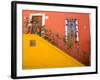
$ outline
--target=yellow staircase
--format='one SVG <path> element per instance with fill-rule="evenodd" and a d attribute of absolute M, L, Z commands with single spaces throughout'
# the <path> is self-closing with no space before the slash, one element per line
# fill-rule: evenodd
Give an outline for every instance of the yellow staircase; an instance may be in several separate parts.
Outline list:
<path fill-rule="evenodd" d="M 23 54 L 23 59 L 22 61 L 23 65 L 23 69 L 27 69 L 42 68 L 55 68 L 70 67 L 75 67 L 84 66 L 83 64 L 79 62 L 75 59 L 65 53 L 61 50 L 54 46 L 50 43 L 41 37 L 35 34 L 23 34 L 23 52 L 22 56 Z M 36 45 L 35 45 L 31 47 L 30 46 L 30 40 L 35 40 Z"/>

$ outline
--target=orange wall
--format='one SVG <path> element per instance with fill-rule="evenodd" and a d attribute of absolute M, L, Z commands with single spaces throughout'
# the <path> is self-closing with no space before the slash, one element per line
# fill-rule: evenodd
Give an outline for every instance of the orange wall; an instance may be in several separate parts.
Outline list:
<path fill-rule="evenodd" d="M 79 38 L 80 42 L 79 43 L 81 52 L 82 51 L 86 51 L 88 56 L 89 53 L 90 55 L 90 26 L 89 22 L 90 24 L 89 19 L 89 14 L 83 13 L 71 13 L 67 12 L 69 13 L 65 12 L 53 12 L 39 11 L 35 11 L 31 10 L 33 11 L 28 10 L 24 10 L 23 12 L 23 16 L 25 17 L 29 17 L 29 14 L 33 13 L 31 14 L 38 13 L 44 13 L 47 17 L 48 15 L 48 19 L 46 19 L 45 26 L 46 28 L 53 31 L 54 32 L 58 32 L 62 38 L 63 36 L 64 38 L 65 32 L 64 33 L 65 29 L 65 19 L 68 18 L 73 18 L 78 19 L 79 23 L 78 25 L 79 29 Z"/>

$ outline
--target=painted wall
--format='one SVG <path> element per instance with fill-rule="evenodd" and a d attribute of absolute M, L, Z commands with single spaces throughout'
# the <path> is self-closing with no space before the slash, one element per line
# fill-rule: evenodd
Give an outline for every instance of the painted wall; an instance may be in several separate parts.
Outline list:
<path fill-rule="evenodd" d="M 81 67 L 85 65 L 82 64 L 74 58 L 73 58 L 67 54 L 65 53 L 61 50 L 57 48 L 51 44 L 46 40 L 41 37 L 37 36 L 39 35 L 29 34 L 24 34 L 23 37 L 23 44 L 25 44 L 23 47 L 23 61 L 22 59 L 23 63 L 22 61 L 23 65 L 23 69 L 29 69 L 44 68 L 56 68 L 71 67 Z M 36 41 L 36 45 L 35 45 L 31 47 L 30 46 L 30 40 Z M 34 54 L 35 53 L 37 54 Z"/>
<path fill-rule="evenodd" d="M 55 33 L 55 32 L 60 34 L 60 37 L 63 38 L 65 34 L 65 19 L 68 18 L 73 18 L 78 19 L 79 23 L 78 22 L 79 32 L 79 47 L 81 51 L 85 51 L 87 56 L 91 55 L 90 54 L 90 25 L 89 18 L 89 14 L 84 13 L 86 14 L 80 13 L 71 13 L 57 12 L 53 12 L 39 11 L 30 11 L 27 10 L 23 11 L 23 16 L 25 17 L 29 17 L 30 14 L 39 13 L 44 13 L 47 17 L 48 15 L 48 19 L 45 19 L 45 25 L 46 29 L 50 30 Z M 89 58 L 88 56 L 87 58 Z"/>

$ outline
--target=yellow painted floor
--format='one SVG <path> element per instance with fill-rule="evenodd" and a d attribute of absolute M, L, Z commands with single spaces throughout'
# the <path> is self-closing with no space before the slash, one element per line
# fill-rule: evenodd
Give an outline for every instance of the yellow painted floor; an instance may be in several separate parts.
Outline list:
<path fill-rule="evenodd" d="M 23 34 L 23 55 L 22 53 L 23 57 L 23 62 L 22 60 L 23 66 L 22 64 L 23 69 L 27 69 L 42 68 L 55 68 L 70 67 L 75 67 L 84 66 L 83 64 L 79 62 L 75 59 L 65 53 L 61 50 L 57 48 L 47 41 L 35 34 Z M 34 40 L 36 41 L 36 45 L 31 47 L 30 46 L 30 40 Z"/>

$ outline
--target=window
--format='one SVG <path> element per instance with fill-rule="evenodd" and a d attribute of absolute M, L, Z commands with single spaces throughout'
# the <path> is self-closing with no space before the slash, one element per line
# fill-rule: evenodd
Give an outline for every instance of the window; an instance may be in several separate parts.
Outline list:
<path fill-rule="evenodd" d="M 75 43 L 79 42 L 78 28 L 78 20 L 76 19 L 66 19 L 65 22 L 65 30 L 66 42 L 70 43 L 72 41 L 77 42 Z"/>

